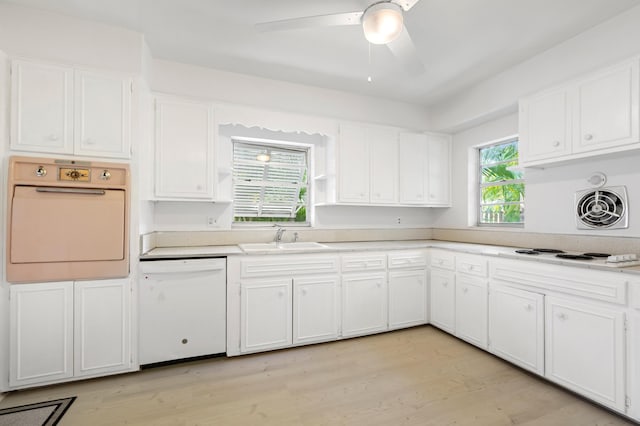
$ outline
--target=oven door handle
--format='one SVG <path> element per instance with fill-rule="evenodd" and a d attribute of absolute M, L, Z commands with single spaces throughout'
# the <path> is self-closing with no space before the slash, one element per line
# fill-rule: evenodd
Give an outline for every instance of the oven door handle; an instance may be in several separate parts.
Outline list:
<path fill-rule="evenodd" d="M 37 187 L 35 192 L 58 193 L 62 193 L 69 194 L 67 193 L 75 194 L 98 195 L 105 195 L 105 190 L 101 189 L 79 188 L 74 188 L 52 187 Z"/>

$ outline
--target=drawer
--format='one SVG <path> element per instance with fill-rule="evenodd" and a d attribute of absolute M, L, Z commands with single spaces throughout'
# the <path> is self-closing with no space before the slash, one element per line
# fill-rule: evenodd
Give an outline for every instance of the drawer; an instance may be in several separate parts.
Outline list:
<path fill-rule="evenodd" d="M 240 274 L 242 278 L 273 276 L 285 276 L 309 274 L 337 274 L 339 265 L 337 256 L 316 255 L 289 255 L 283 256 L 277 255 L 269 256 L 249 257 L 240 261 Z"/>
<path fill-rule="evenodd" d="M 456 271 L 466 274 L 481 277 L 487 277 L 488 273 L 488 262 L 486 258 L 482 256 L 477 255 L 461 254 L 456 255 Z"/>
<path fill-rule="evenodd" d="M 583 268 L 547 264 L 533 261 L 501 260 L 491 261 L 490 268 L 491 280 L 499 280 L 520 287 L 537 290 L 543 293 L 551 292 L 568 294 L 603 301 L 620 304 L 627 304 L 627 288 L 629 284 L 629 275 L 616 272 L 609 272 Z"/>
<path fill-rule="evenodd" d="M 443 250 L 430 250 L 430 266 L 450 270 L 455 270 L 455 256 L 454 252 Z"/>
<path fill-rule="evenodd" d="M 385 270 L 387 263 L 387 255 L 378 253 L 365 253 L 367 254 L 347 255 L 343 255 L 341 258 L 341 262 L 342 272 L 357 272 L 362 271 Z"/>
<path fill-rule="evenodd" d="M 422 250 L 414 251 L 397 251 L 391 252 L 388 256 L 388 269 L 413 268 L 425 268 L 427 265 L 427 260 L 426 251 Z"/>

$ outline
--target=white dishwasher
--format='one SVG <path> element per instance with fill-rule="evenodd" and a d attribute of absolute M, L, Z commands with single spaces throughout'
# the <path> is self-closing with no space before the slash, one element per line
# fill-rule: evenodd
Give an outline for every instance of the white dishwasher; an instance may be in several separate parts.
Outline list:
<path fill-rule="evenodd" d="M 222 353 L 226 352 L 226 258 L 210 258 L 205 259 L 154 260 L 140 261 L 141 281 L 139 287 L 139 361 L 141 365 Z"/>

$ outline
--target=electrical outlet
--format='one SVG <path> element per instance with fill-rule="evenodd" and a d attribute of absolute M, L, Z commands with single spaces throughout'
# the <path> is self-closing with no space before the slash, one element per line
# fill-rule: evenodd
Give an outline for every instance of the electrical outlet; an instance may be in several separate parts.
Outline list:
<path fill-rule="evenodd" d="M 217 224 L 217 222 L 215 218 L 211 216 L 208 216 L 207 219 L 207 226 L 211 227 L 215 227 Z"/>

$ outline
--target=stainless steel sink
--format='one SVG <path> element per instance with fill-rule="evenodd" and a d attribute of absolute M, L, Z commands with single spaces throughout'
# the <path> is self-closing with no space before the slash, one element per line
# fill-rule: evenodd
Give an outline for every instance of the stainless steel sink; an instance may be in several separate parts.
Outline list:
<path fill-rule="evenodd" d="M 258 252 L 266 252 L 289 251 L 313 251 L 317 250 L 328 249 L 328 247 L 322 244 L 315 242 L 298 242 L 280 243 L 271 242 L 267 243 L 249 243 L 239 244 L 239 246 L 245 253 Z"/>

